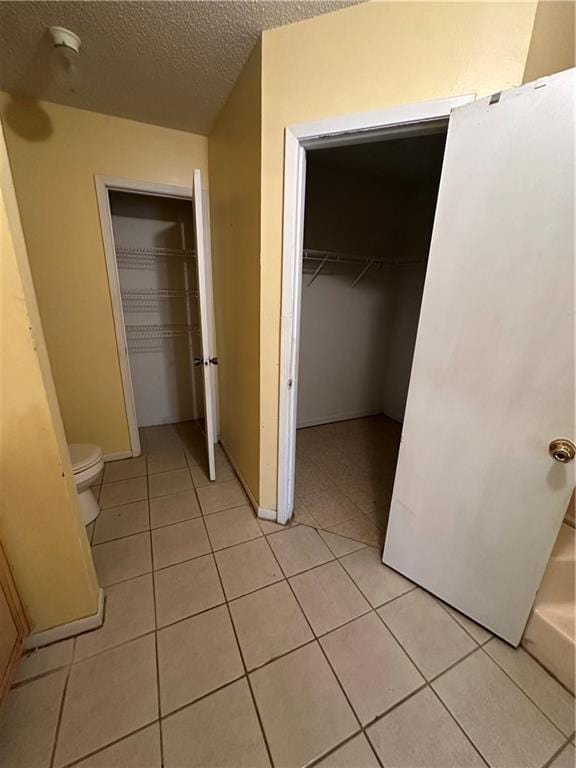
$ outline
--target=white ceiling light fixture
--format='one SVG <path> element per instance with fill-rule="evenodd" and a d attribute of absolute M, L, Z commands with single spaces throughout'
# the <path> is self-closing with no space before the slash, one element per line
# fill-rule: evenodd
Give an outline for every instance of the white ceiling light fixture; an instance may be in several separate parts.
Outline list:
<path fill-rule="evenodd" d="M 79 55 L 81 43 L 80 37 L 73 32 L 65 28 L 57 26 L 51 26 L 48 30 L 52 38 L 54 49 L 53 53 L 54 67 L 54 75 L 61 87 L 71 92 L 76 92 L 80 85 Z"/>

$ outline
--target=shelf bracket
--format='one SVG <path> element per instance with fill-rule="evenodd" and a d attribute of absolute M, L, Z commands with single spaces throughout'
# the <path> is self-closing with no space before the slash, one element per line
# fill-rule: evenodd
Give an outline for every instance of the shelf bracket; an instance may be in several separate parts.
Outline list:
<path fill-rule="evenodd" d="M 326 255 L 312 276 L 310 280 L 307 285 L 307 287 L 310 287 L 322 270 L 328 258 Z"/>
<path fill-rule="evenodd" d="M 368 271 L 373 265 L 374 263 L 374 259 L 371 259 L 360 273 L 356 279 L 353 283 L 351 287 L 354 288 L 362 279 Z"/>

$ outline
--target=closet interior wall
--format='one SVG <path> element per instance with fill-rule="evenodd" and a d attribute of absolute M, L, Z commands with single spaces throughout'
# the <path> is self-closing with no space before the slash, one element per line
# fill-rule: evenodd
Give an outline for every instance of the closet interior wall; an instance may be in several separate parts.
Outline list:
<path fill-rule="evenodd" d="M 412 362 L 445 141 L 445 133 L 419 137 L 308 152 L 307 166 L 298 404 L 298 428 L 382 413 L 400 423 L 403 419 Z M 328 260 L 318 273 L 325 252 L 360 256 L 359 264 L 335 264 Z M 372 265 L 360 276 L 370 260 L 390 262 L 384 266 Z M 317 260 L 310 260 L 310 251 L 320 251 Z"/>
<path fill-rule="evenodd" d="M 196 268 L 194 257 L 194 226 L 192 201 L 151 195 L 112 191 L 109 196 L 132 382 L 139 427 L 199 419 L 203 416 L 203 403 L 201 369 L 194 367 L 194 357 L 201 357 L 201 346 Z"/>

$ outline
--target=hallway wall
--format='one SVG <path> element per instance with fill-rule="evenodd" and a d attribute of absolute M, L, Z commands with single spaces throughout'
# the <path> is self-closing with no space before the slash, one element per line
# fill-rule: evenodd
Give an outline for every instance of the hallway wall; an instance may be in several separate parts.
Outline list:
<path fill-rule="evenodd" d="M 0 252 L 2 256 L 2 268 L 0 272 L 1 338 L 2 350 L 0 428 L 0 538 L 32 631 L 41 631 L 94 614 L 98 607 L 98 586 L 80 509 L 36 303 L 3 135 L 0 128 Z"/>
<path fill-rule="evenodd" d="M 211 222 L 214 292 L 217 335 L 221 440 L 250 492 L 255 503 L 259 501 L 259 387 L 260 353 L 259 334 L 260 320 L 260 231 L 261 49 L 257 44 L 209 136 Z"/>
<path fill-rule="evenodd" d="M 0 93 L 0 108 L 29 258 L 56 388 L 68 441 L 97 443 L 108 454 L 129 450 L 129 439 L 97 204 L 94 175 L 99 174 L 192 187 L 193 168 L 200 168 L 207 185 L 208 145 L 206 137 L 45 102 L 33 102 Z"/>

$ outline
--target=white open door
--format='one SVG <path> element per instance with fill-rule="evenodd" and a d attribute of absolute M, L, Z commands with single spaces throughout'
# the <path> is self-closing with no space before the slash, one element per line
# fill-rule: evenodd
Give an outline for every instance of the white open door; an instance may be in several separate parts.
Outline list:
<path fill-rule="evenodd" d="M 208 238 L 205 229 L 208 218 L 205 214 L 200 170 L 194 169 L 194 186 L 193 193 L 197 272 L 202 350 L 202 358 L 199 362 L 203 369 L 204 413 L 204 422 L 207 446 L 209 474 L 210 480 L 215 480 L 215 453 L 214 446 L 216 439 L 215 425 L 216 421 L 214 396 L 215 388 L 213 383 L 214 373 L 214 366 L 218 363 L 214 355 L 213 343 L 212 310 L 212 287 L 210 266 L 208 262 L 209 256 L 207 249 Z"/>
<path fill-rule="evenodd" d="M 454 110 L 450 118 L 446 149 L 383 561 L 513 644 L 519 642 L 574 486 L 574 464 L 562 463 L 550 456 L 549 445 L 556 437 L 574 439 L 574 69 Z"/>

